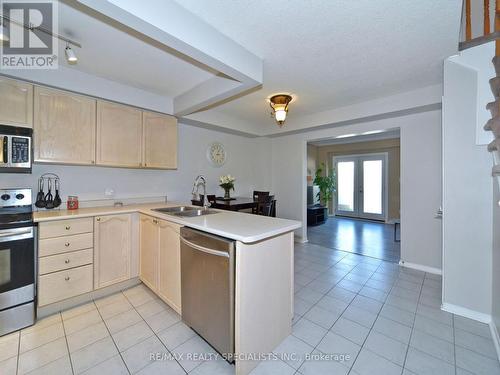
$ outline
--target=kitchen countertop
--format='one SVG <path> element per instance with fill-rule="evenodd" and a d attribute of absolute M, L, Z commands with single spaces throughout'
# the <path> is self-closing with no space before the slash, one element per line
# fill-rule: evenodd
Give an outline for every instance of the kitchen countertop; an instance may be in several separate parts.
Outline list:
<path fill-rule="evenodd" d="M 120 207 L 107 206 L 91 207 L 81 208 L 77 210 L 56 210 L 36 211 L 33 213 L 34 221 L 39 223 L 42 222 L 117 214 L 126 213 L 140 213 L 203 231 L 209 233 L 218 235 L 246 243 L 251 243 L 298 229 L 303 225 L 299 221 L 235 212 L 220 210 L 215 210 L 219 213 L 195 217 L 182 217 L 169 215 L 154 211 L 152 210 L 156 208 L 179 206 L 186 204 L 170 202 L 168 203 L 131 204 Z"/>

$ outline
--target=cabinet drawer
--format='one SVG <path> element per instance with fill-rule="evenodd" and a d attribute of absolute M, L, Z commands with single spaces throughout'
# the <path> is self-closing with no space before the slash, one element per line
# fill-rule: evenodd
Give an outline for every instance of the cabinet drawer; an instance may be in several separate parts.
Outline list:
<path fill-rule="evenodd" d="M 52 273 L 40 276 L 39 278 L 38 295 L 38 301 L 39 307 L 92 291 L 93 285 L 93 265 L 88 265 L 80 267 Z"/>
<path fill-rule="evenodd" d="M 82 218 L 80 219 L 74 219 L 40 223 L 39 228 L 39 239 L 57 237 L 77 234 L 84 233 L 93 232 L 93 218 Z"/>
<path fill-rule="evenodd" d="M 93 233 L 86 233 L 69 236 L 59 237 L 44 239 L 39 239 L 39 257 L 43 257 L 45 256 L 59 254 L 67 252 L 91 248 L 93 247 Z"/>
<path fill-rule="evenodd" d="M 78 251 L 55 255 L 40 258 L 39 263 L 39 274 L 42 275 L 71 268 L 87 265 L 93 263 L 93 249 L 87 249 Z"/>

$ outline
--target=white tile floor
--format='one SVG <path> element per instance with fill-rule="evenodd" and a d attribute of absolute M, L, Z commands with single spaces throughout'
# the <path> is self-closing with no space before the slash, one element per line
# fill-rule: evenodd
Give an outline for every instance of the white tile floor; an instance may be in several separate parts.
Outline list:
<path fill-rule="evenodd" d="M 264 374 L 349 374 L 353 375 L 428 374 L 500 374 L 500 368 L 488 326 L 474 321 L 449 314 L 440 310 L 441 279 L 437 276 L 401 268 L 394 264 L 353 254 L 336 251 L 315 245 L 298 245 L 295 257 L 296 292 L 293 334 L 283 341 L 274 352 L 281 358 L 264 362 L 254 370 L 253 375 Z M 43 319 L 34 326 L 0 338 L 0 375 L 21 374 L 174 374 L 221 375 L 234 373 L 234 367 L 222 360 L 207 360 L 186 356 L 190 353 L 203 353 L 207 356 L 216 354 L 211 347 L 180 321 L 180 316 L 158 299 L 145 287 L 141 285 L 116 294 Z M 163 360 L 150 360 L 151 353 L 157 353 Z M 176 354 L 178 361 L 172 358 L 171 354 Z"/>

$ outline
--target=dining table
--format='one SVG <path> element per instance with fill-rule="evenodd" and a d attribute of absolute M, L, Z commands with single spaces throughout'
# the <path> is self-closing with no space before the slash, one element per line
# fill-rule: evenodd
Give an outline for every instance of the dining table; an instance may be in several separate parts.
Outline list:
<path fill-rule="evenodd" d="M 227 200 L 221 197 L 216 197 L 215 202 L 211 202 L 211 207 L 216 209 L 220 209 L 234 211 L 238 211 L 246 209 L 250 209 L 257 208 L 258 202 L 252 198 L 244 197 L 237 197 L 230 199 L 232 200 Z"/>

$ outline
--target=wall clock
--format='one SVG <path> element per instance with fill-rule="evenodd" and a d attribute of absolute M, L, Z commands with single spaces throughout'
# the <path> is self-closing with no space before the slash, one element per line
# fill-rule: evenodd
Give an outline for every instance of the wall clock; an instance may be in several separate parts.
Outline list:
<path fill-rule="evenodd" d="M 219 167 L 223 165 L 226 161 L 226 157 L 227 157 L 224 145 L 218 142 L 213 142 L 207 149 L 207 158 L 214 166 Z"/>

